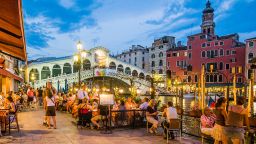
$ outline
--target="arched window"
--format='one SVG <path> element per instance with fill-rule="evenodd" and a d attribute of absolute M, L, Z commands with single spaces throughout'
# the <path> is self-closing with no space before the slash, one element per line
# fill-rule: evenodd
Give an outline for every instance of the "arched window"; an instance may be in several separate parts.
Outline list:
<path fill-rule="evenodd" d="M 124 72 L 123 65 L 119 64 L 121 65 L 118 65 L 117 71 L 120 72 Z"/>
<path fill-rule="evenodd" d="M 219 66 L 219 70 L 223 70 L 223 66 L 224 66 L 222 61 L 221 63 L 220 61 Z"/>
<path fill-rule="evenodd" d="M 55 76 L 61 75 L 61 67 L 57 64 L 56 63 L 53 67 L 52 72 L 52 77 L 57 77 Z"/>
<path fill-rule="evenodd" d="M 163 61 L 161 60 L 159 60 L 159 66 L 163 66 Z"/>
<path fill-rule="evenodd" d="M 116 69 L 116 64 L 113 62 L 112 61 L 109 65 L 109 68 L 112 69 Z"/>
<path fill-rule="evenodd" d="M 153 61 L 152 60 L 151 67 L 155 67 L 155 61 Z"/>
<path fill-rule="evenodd" d="M 221 48 L 219 54 L 220 52 L 220 56 L 224 56 L 224 50 L 222 49 Z"/>
<path fill-rule="evenodd" d="M 204 59 L 205 55 L 205 51 L 202 51 L 201 57 L 203 57 Z"/>
<path fill-rule="evenodd" d="M 146 76 L 146 80 L 149 81 L 151 80 L 151 76 L 147 75 Z"/>
<path fill-rule="evenodd" d="M 253 53 L 249 53 L 248 56 L 248 58 L 249 60 L 253 58 Z"/>
<path fill-rule="evenodd" d="M 138 77 L 138 72 L 135 70 L 132 71 L 132 76 L 137 77 Z"/>
<path fill-rule="evenodd" d="M 159 74 L 163 74 L 163 70 L 161 69 L 159 69 Z"/>
<path fill-rule="evenodd" d="M 76 61 L 73 65 L 73 73 L 74 73 L 78 72 L 80 67 L 78 63 Z"/>
<path fill-rule="evenodd" d="M 29 81 L 31 82 L 35 80 L 39 80 L 39 71 L 36 69 L 31 69 L 29 73 Z"/>
<path fill-rule="evenodd" d="M 63 74 L 71 74 L 72 73 L 72 69 L 71 64 L 67 63 L 65 63 L 63 67 Z"/>
<path fill-rule="evenodd" d="M 131 69 L 128 67 L 126 67 L 125 70 L 125 74 L 130 75 L 131 75 Z"/>
<path fill-rule="evenodd" d="M 159 57 L 163 57 L 163 53 L 161 51 L 159 54 Z"/>
<path fill-rule="evenodd" d="M 50 77 L 51 73 L 50 68 L 47 66 L 43 66 L 43 67 L 41 71 L 41 79 L 46 79 Z"/>
<path fill-rule="evenodd" d="M 151 73 L 154 74 L 156 73 L 155 70 L 152 70 Z"/>
<path fill-rule="evenodd" d="M 151 57 L 153 60 L 155 58 L 155 54 L 152 54 Z"/>
<path fill-rule="evenodd" d="M 89 70 L 91 68 L 91 64 L 89 60 L 88 59 L 84 59 L 86 60 L 83 60 L 83 70 Z"/>
<path fill-rule="evenodd" d="M 144 73 L 140 73 L 139 76 L 140 79 L 144 79 L 145 77 Z"/>

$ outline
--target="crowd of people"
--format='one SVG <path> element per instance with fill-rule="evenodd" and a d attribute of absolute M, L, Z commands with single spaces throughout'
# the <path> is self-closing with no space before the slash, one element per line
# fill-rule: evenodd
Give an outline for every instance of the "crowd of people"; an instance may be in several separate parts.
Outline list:
<path fill-rule="evenodd" d="M 238 97 L 236 103 L 236 105 L 229 106 L 227 111 L 226 109 L 227 101 L 224 97 L 222 97 L 218 99 L 214 110 L 212 110 L 207 107 L 204 109 L 204 113 L 201 117 L 201 129 L 202 133 L 213 137 L 216 143 L 222 142 L 224 144 L 232 143 L 235 144 L 241 144 L 245 142 L 245 129 L 249 131 L 250 131 L 250 128 L 248 116 L 248 111 L 244 106 L 245 101 L 243 97 Z"/>
<path fill-rule="evenodd" d="M 85 85 L 76 92 L 61 93 L 54 89 L 49 81 L 46 86 L 46 87 L 34 89 L 28 85 L 24 87 L 17 93 L 10 92 L 5 96 L 2 92 L 0 95 L 0 107 L 2 108 L 8 109 L 7 113 L 15 113 L 17 110 L 17 105 L 27 106 L 30 107 L 35 103 L 40 106 L 43 106 L 45 113 L 43 120 L 45 121 L 42 123 L 50 129 L 52 128 L 57 129 L 56 118 L 56 110 L 70 113 L 77 121 L 77 125 L 87 126 L 93 129 L 101 129 L 104 121 L 111 119 L 112 125 L 118 125 L 119 120 L 126 121 L 127 124 L 132 121 L 135 116 L 145 117 L 146 121 L 151 124 L 149 131 L 151 133 L 156 133 L 160 123 L 164 130 L 165 139 L 168 131 L 166 129 L 169 124 L 171 119 L 178 119 L 177 109 L 176 109 L 171 101 L 170 101 L 160 109 L 159 106 L 160 102 L 146 97 L 141 100 L 139 99 L 132 99 L 131 97 L 119 99 L 115 99 L 115 103 L 111 108 L 111 116 L 109 113 L 107 106 L 100 105 L 99 100 L 99 93 L 86 92 L 86 87 Z M 244 106 L 245 101 L 243 97 L 237 97 L 236 105 L 229 106 L 227 110 L 226 107 L 227 101 L 224 97 L 220 97 L 215 105 L 214 109 L 207 107 L 205 108 L 201 117 L 201 132 L 214 138 L 216 143 L 222 142 L 223 144 L 231 142 L 236 143 L 242 143 L 244 140 L 244 122 L 246 125 L 246 129 L 250 130 L 248 115 L 248 110 Z M 0 127 L 4 127 L 4 117 L 0 117 L 2 122 Z M 134 113 L 128 110 L 141 110 Z M 174 138 L 173 133 L 169 133 L 170 137 Z M 161 121 L 160 117 L 166 119 Z M 53 122 L 51 125 L 51 118 Z"/>

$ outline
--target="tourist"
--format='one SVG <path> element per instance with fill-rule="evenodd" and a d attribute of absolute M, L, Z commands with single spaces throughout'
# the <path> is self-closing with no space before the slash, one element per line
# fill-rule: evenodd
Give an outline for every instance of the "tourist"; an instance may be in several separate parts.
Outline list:
<path fill-rule="evenodd" d="M 27 103 L 28 101 L 28 106 L 30 106 L 34 99 L 34 92 L 31 86 L 28 90 L 27 94 L 28 98 Z"/>
<path fill-rule="evenodd" d="M 86 124 L 91 122 L 92 114 L 92 112 L 90 111 L 92 107 L 90 106 L 87 99 L 85 97 L 83 100 L 82 98 L 82 103 L 78 105 L 78 116 L 79 118 L 78 125 L 86 126 Z"/>
<path fill-rule="evenodd" d="M 201 117 L 200 119 L 201 121 L 201 132 L 204 134 L 211 136 L 212 134 L 213 129 L 216 118 L 215 114 L 213 113 L 209 107 L 205 107 L 204 109 L 204 113 Z"/>
<path fill-rule="evenodd" d="M 250 128 L 248 116 L 248 110 L 243 106 L 244 104 L 244 98 L 242 97 L 237 97 L 236 105 L 232 106 L 229 106 L 228 110 L 228 114 L 226 123 L 227 125 L 225 128 L 225 134 L 230 142 L 231 140 L 233 144 L 240 144 L 245 143 L 244 135 L 245 131 L 243 127 L 245 122 L 248 131 Z"/>
<path fill-rule="evenodd" d="M 77 98 L 80 100 L 84 99 L 85 97 L 88 101 L 89 99 L 89 97 L 87 92 L 86 91 L 86 85 L 83 85 L 81 90 L 80 88 L 77 93 Z"/>
<path fill-rule="evenodd" d="M 56 92 L 52 87 L 50 82 L 47 82 L 47 87 L 45 91 L 44 107 L 45 111 L 46 109 L 46 113 L 45 115 L 47 119 L 47 125 L 50 130 L 51 126 L 50 120 L 52 117 L 54 129 L 56 129 L 56 115 L 55 102 L 55 98 Z"/>
<path fill-rule="evenodd" d="M 5 109 L 8 109 L 8 113 L 15 113 L 16 111 L 16 109 L 14 101 L 12 97 L 10 96 L 9 96 L 6 98 Z"/>
<path fill-rule="evenodd" d="M 151 99 L 149 102 L 149 104 L 147 108 L 146 114 L 146 118 L 149 123 L 153 124 L 151 128 L 149 130 L 150 133 L 157 133 L 158 123 L 159 123 L 158 120 L 158 113 L 156 107 L 156 103 L 154 99 Z"/>
<path fill-rule="evenodd" d="M 227 102 L 226 98 L 222 97 L 220 97 L 217 101 L 216 105 L 215 103 L 215 108 L 214 112 L 216 116 L 216 119 L 214 127 L 212 133 L 212 137 L 214 138 L 215 142 L 215 144 L 218 144 L 219 142 L 223 142 L 221 143 L 226 144 L 227 142 L 226 135 L 225 137 L 224 132 L 225 122 L 227 118 L 226 106 L 226 102 Z"/>
<path fill-rule="evenodd" d="M 144 110 L 146 110 L 148 106 L 148 101 L 150 100 L 146 97 L 145 97 L 142 102 L 144 103 L 140 104 L 139 109 Z"/>
<path fill-rule="evenodd" d="M 43 91 L 41 86 L 38 90 L 38 94 L 37 98 L 38 96 L 39 106 L 42 106 L 43 100 Z"/>
<path fill-rule="evenodd" d="M 136 108 L 136 105 L 133 101 L 131 97 L 129 97 L 126 102 L 125 104 L 126 110 L 131 110 Z M 128 111 L 127 113 L 128 119 L 128 123 L 132 123 L 132 118 L 134 115 L 132 114 L 135 114 L 131 111 Z"/>
<path fill-rule="evenodd" d="M 164 129 L 164 133 L 162 134 L 164 134 L 164 138 L 167 138 L 167 132 L 168 132 L 166 128 L 169 128 L 169 124 L 172 119 L 177 119 L 178 117 L 177 111 L 175 107 L 173 107 L 173 102 L 171 101 L 168 102 L 168 107 L 164 109 L 163 114 L 162 113 L 163 117 L 166 117 L 165 121 L 161 122 L 163 123 L 161 124 L 163 129 Z M 171 139 L 174 139 L 174 134 L 172 133 L 170 133 Z"/>

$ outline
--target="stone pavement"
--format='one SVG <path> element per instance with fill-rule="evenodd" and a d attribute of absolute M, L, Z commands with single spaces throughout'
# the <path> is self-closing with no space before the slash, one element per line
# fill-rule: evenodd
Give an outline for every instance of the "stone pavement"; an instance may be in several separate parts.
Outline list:
<path fill-rule="evenodd" d="M 73 119 L 70 114 L 63 113 L 59 112 L 57 114 L 57 129 L 48 129 L 42 125 L 42 118 L 44 114 L 42 110 L 37 111 L 19 113 L 18 118 L 19 116 L 19 120 L 21 131 L 19 134 L 16 129 L 11 131 L 11 136 L 0 137 L 0 143 L 31 144 L 83 144 L 129 144 L 165 144 L 166 140 L 163 139 L 161 135 L 157 136 L 155 135 L 147 134 L 145 128 L 137 129 L 114 129 L 112 134 L 102 134 L 96 130 L 82 129 L 78 128 L 72 123 Z M 189 137 L 183 137 L 180 142 L 178 137 L 177 140 L 170 141 L 169 143 L 178 144 L 180 143 L 185 144 L 198 144 L 201 142 Z"/>

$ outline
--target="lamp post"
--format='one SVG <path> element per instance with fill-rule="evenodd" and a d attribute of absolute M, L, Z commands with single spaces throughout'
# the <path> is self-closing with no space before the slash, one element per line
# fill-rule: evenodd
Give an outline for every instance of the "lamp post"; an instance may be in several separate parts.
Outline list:
<path fill-rule="evenodd" d="M 83 64 L 82 60 L 86 57 L 86 53 L 87 54 L 85 50 L 83 50 L 82 45 L 82 44 L 79 40 L 77 44 L 76 47 L 77 45 L 77 50 L 78 50 L 76 54 L 74 56 L 74 61 L 77 62 L 78 66 L 78 79 L 79 89 L 81 89 L 81 74 L 82 62 Z"/>

